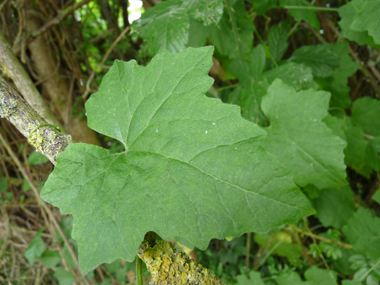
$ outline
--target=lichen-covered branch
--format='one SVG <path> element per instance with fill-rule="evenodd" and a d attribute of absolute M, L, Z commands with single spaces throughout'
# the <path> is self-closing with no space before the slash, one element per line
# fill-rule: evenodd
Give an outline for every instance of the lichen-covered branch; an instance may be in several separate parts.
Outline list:
<path fill-rule="evenodd" d="M 194 285 L 222 285 L 224 283 L 218 279 L 207 269 L 196 263 L 185 253 L 174 247 L 174 245 L 161 239 L 156 233 L 149 232 L 145 237 L 139 248 L 138 255 L 146 264 L 152 276 L 151 285 L 169 285 L 173 284 Z M 55 165 L 57 155 L 63 151 L 71 141 L 71 136 L 62 134 L 53 127 L 44 125 L 46 121 L 35 111 L 29 105 L 4 79 L 0 78 L 0 117 L 6 118 L 10 122 L 27 138 L 31 134 L 29 141 L 39 151 L 47 157 Z M 32 132 L 38 126 L 39 128 Z"/>
<path fill-rule="evenodd" d="M 29 76 L 17 58 L 13 53 L 10 47 L 0 29 L 0 64 L 3 69 L 6 69 L 6 73 L 9 73 L 10 77 L 13 81 L 26 100 L 33 108 L 36 111 L 42 116 L 50 123 L 55 125 L 59 127 L 64 131 L 63 127 L 57 119 L 51 112 L 49 108 L 31 80 Z"/>
<path fill-rule="evenodd" d="M 148 232 L 139 248 L 138 255 L 145 263 L 152 276 L 151 285 L 167 285 L 176 284 L 197 285 L 201 285 L 205 284 L 210 285 L 222 285 L 224 283 L 208 270 L 197 263 L 185 253 L 174 247 L 172 243 L 162 240 L 158 235 L 153 232 Z"/>
<path fill-rule="evenodd" d="M 40 127 L 32 133 L 35 128 L 43 124 L 47 123 L 45 119 L 40 116 L 4 79 L 0 77 L 0 117 L 5 118 L 13 124 L 25 137 L 29 137 L 30 133 L 29 143 L 33 145 L 38 151 L 42 153 L 55 165 L 56 163 L 56 157 L 60 152 L 64 150 L 71 140 L 71 136 L 61 133 L 51 126 L 42 126 Z"/>

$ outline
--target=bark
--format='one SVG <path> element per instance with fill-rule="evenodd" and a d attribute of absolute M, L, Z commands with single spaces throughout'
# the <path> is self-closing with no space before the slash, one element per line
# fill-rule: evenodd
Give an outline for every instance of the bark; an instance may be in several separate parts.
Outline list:
<path fill-rule="evenodd" d="M 37 37 L 34 41 L 30 43 L 29 48 L 33 61 L 33 65 L 38 75 L 43 81 L 43 87 L 48 93 L 54 105 L 60 116 L 64 121 L 64 125 L 73 137 L 75 141 L 83 142 L 96 145 L 100 145 L 95 132 L 88 128 L 85 120 L 71 119 L 71 115 L 67 120 L 66 111 L 67 107 L 65 102 L 70 102 L 69 96 L 71 96 L 68 82 L 62 73 L 58 65 L 59 55 L 53 56 L 53 52 L 48 42 L 42 35 Z M 30 12 L 27 11 L 26 22 L 26 26 L 29 32 L 32 34 L 40 29 L 41 25 L 40 21 Z M 27 6 L 31 9 L 32 6 Z"/>

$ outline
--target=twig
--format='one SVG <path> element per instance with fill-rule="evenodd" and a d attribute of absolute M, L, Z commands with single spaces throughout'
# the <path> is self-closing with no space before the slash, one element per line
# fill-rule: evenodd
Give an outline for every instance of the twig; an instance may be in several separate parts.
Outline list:
<path fill-rule="evenodd" d="M 56 156 L 70 143 L 71 137 L 70 135 L 65 135 L 59 132 L 54 128 L 46 125 L 42 126 L 46 121 L 35 111 L 29 105 L 5 80 L 0 78 L 0 117 L 4 117 L 9 121 L 26 137 L 31 136 L 29 140 L 34 147 L 40 152 L 44 154 L 55 166 L 56 162 Z M 32 131 L 40 125 L 41 126 L 33 134 Z"/>
<path fill-rule="evenodd" d="M 28 45 L 37 37 L 42 34 L 46 31 L 51 27 L 55 25 L 60 23 L 65 17 L 69 15 L 77 9 L 88 3 L 93 0 L 83 0 L 82 2 L 74 4 L 59 12 L 58 15 L 49 21 L 35 32 L 33 33 L 26 39 L 25 44 Z M 19 54 L 21 50 L 21 46 L 19 46 L 12 51 L 15 55 Z"/>
<path fill-rule="evenodd" d="M 306 10 L 321 11 L 338 12 L 338 8 L 330 8 L 324 7 L 306 6 L 283 6 L 284 9 L 293 10 Z"/>
<path fill-rule="evenodd" d="M 348 249 L 352 249 L 354 247 L 350 244 L 349 244 L 333 240 L 317 235 L 314 234 L 310 232 L 306 231 L 303 230 L 294 225 L 291 225 L 291 228 L 296 231 L 304 235 L 320 240 L 330 243 L 335 244 Z"/>
<path fill-rule="evenodd" d="M 96 70 L 103 67 L 103 65 L 108 58 L 110 54 L 114 48 L 117 44 L 128 31 L 129 31 L 130 27 L 129 26 L 122 31 L 122 32 L 111 45 L 109 49 L 108 49 L 101 62 L 96 68 L 92 70 L 91 74 L 86 84 L 86 90 L 84 94 L 82 96 L 83 100 L 85 101 L 89 94 L 91 90 L 90 89 L 90 85 L 95 75 Z"/>

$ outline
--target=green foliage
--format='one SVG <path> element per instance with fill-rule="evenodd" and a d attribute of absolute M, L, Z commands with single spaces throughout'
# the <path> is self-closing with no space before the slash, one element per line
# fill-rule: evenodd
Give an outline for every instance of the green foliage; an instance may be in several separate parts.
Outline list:
<path fill-rule="evenodd" d="M 223 0 L 183 0 L 183 4 L 188 10 L 190 15 L 196 20 L 202 22 L 205 26 L 213 24 L 217 24 L 222 16 L 223 12 Z"/>
<path fill-rule="evenodd" d="M 282 164 L 292 171 L 295 183 L 302 187 L 308 184 L 313 184 L 319 188 L 339 187 L 346 184 L 345 179 L 346 175 L 345 170 L 343 150 L 346 144 L 342 139 L 333 134 L 321 120 L 326 117 L 330 96 L 329 92 L 310 90 L 296 92 L 295 89 L 287 85 L 279 79 L 276 79 L 268 89 L 267 95 L 263 98 L 262 109 L 270 121 L 270 127 L 266 128 L 268 135 L 264 142 L 264 148 L 269 152 L 275 155 Z"/>
<path fill-rule="evenodd" d="M 54 276 L 58 281 L 59 285 L 71 285 L 75 283 L 76 278 L 74 274 L 62 268 L 57 268 L 55 272 L 54 271 Z"/>
<path fill-rule="evenodd" d="M 312 26 L 318 30 L 320 29 L 320 27 L 318 19 L 316 14 L 315 11 L 304 9 L 289 9 L 289 14 L 297 21 L 304 20 L 308 22 Z M 300 7 L 302 6 L 307 7 L 311 7 L 312 5 L 308 1 L 304 0 L 280 0 L 279 2 L 281 7 L 286 6 L 296 6 Z"/>
<path fill-rule="evenodd" d="M 99 132 L 119 140 L 125 147 L 125 152 L 114 154 L 95 146 L 82 144 L 71 144 L 57 157 L 58 164 L 40 194 L 47 201 L 59 207 L 64 214 L 70 213 L 74 216 L 75 222 L 72 235 L 78 241 L 80 266 L 84 273 L 102 263 L 121 258 L 132 261 L 146 232 L 154 231 L 164 238 L 184 237 L 199 248 L 205 248 L 212 237 L 223 238 L 230 236 L 238 236 L 247 231 L 263 232 L 275 226 L 295 220 L 312 212 L 307 201 L 291 181 L 290 174 L 260 147 L 266 135 L 259 127 L 242 119 L 237 108 L 203 96 L 212 82 L 207 73 L 211 65 L 212 48 L 207 48 L 189 49 L 174 55 L 167 52 L 159 53 L 145 69 L 134 62 L 125 63 L 117 61 L 107 74 L 98 93 L 93 95 L 86 105 L 89 126 Z M 109 243 L 115 244 L 114 248 L 109 248 Z M 124 243 L 116 243 L 121 237 Z M 66 195 L 68 188 L 71 194 Z M 144 205 L 143 209 L 137 205 Z"/>
<path fill-rule="evenodd" d="M 40 257 L 44 251 L 45 247 L 41 234 L 42 233 L 44 229 L 42 227 L 36 234 L 30 243 L 28 247 L 25 251 L 25 255 L 30 265 L 33 265 L 36 259 Z"/>
<path fill-rule="evenodd" d="M 186 9 L 182 5 L 182 0 L 172 0 L 170 1 L 166 1 L 158 4 L 153 8 L 146 11 L 142 16 L 140 20 L 136 23 L 135 28 L 143 38 L 147 40 L 148 48 L 150 54 L 154 55 L 164 48 L 172 52 L 178 52 L 184 49 L 188 41 L 189 25 L 189 17 Z"/>
<path fill-rule="evenodd" d="M 318 198 L 312 201 L 315 208 L 317 212 L 316 217 L 318 217 L 325 227 L 333 226 L 334 227 L 340 229 L 346 224 L 348 219 L 355 213 L 355 209 L 352 198 L 353 194 L 352 190 L 347 185 L 339 189 L 326 189 L 322 191 Z"/>
<path fill-rule="evenodd" d="M 71 145 L 57 157 L 58 163 L 41 193 L 42 198 L 60 208 L 62 214 L 73 214 L 59 222 L 75 253 L 79 251 L 80 268 L 95 284 L 111 284 L 115 280 L 125 282 L 126 272 L 133 269 L 136 252 L 146 233 L 152 230 L 165 239 L 179 241 L 185 245 L 208 250 L 196 252 L 201 263 L 232 284 L 308 285 L 351 284 L 379 284 L 380 232 L 378 174 L 380 170 L 380 104 L 375 86 L 377 72 L 368 76 L 379 64 L 380 31 L 379 26 L 380 3 L 373 0 L 337 1 L 275 0 L 167 0 L 147 9 L 131 28 L 134 33 L 117 43 L 104 66 L 112 66 L 108 71 L 96 70 L 95 87 L 101 86 L 86 102 L 87 125 L 97 132 L 108 149 L 80 143 Z M 98 66 L 116 35 L 108 20 L 98 20 L 104 13 L 97 2 L 91 1 L 86 8 L 73 12 L 78 22 L 83 18 L 83 41 L 74 41 L 82 71 L 90 72 Z M 60 266 L 61 257 L 56 251 L 46 250 L 39 230 L 25 253 L 31 266 L 37 258 L 48 268 Z M 16 183 L 7 176 L 0 179 L 1 200 L 12 206 L 19 202 L 12 191 Z M 77 266 L 61 236 L 57 231 L 55 237 L 61 247 L 66 266 L 72 269 Z M 74 274 L 58 267 L 53 274 L 60 284 L 73 284 Z M 41 154 L 33 152 L 28 158 L 29 166 L 48 162 Z M 94 268 L 102 263 L 110 275 L 100 283 Z M 335 5 L 333 10 L 316 13 L 321 4 Z M 122 1 L 110 1 L 113 10 Z M 119 29 L 125 24 L 119 14 Z M 320 22 L 325 34 L 315 35 L 320 29 Z M 252 241 L 243 233 L 252 232 Z M 94 44 L 94 37 L 104 39 Z M 31 186 L 24 181 L 24 191 Z M 125 62 L 116 59 L 137 59 Z"/>
<path fill-rule="evenodd" d="M 357 100 L 353 103 L 352 110 L 352 117 L 351 115 L 353 125 L 360 127 L 367 135 L 374 136 L 380 136 L 380 101 L 369 97 L 364 97 Z"/>
<path fill-rule="evenodd" d="M 349 220 L 347 224 L 343 229 L 343 232 L 348 241 L 354 246 L 355 251 L 359 252 L 363 254 L 367 254 L 371 259 L 376 260 L 380 258 L 380 218 L 374 217 L 370 211 L 360 208 Z"/>
<path fill-rule="evenodd" d="M 33 152 L 28 158 L 28 163 L 31 165 L 36 165 L 45 163 L 49 161 L 49 159 L 45 156 L 39 152 Z"/>
<path fill-rule="evenodd" d="M 323 77 L 328 77 L 332 75 L 335 69 L 339 67 L 339 55 L 334 49 L 332 44 L 323 44 L 325 45 L 304 46 L 296 50 L 292 55 L 291 60 L 298 63 L 302 63 L 311 68 L 314 76 Z"/>
<path fill-rule="evenodd" d="M 267 39 L 269 48 L 269 51 L 271 55 L 276 62 L 280 61 L 286 51 L 288 47 L 287 36 L 287 28 L 284 23 L 283 25 L 276 25 L 272 26 L 268 33 Z"/>
<path fill-rule="evenodd" d="M 52 268 L 56 267 L 59 263 L 61 259 L 61 257 L 59 253 L 55 251 L 52 251 L 48 250 L 43 252 L 40 258 L 41 262 L 48 268 Z"/>

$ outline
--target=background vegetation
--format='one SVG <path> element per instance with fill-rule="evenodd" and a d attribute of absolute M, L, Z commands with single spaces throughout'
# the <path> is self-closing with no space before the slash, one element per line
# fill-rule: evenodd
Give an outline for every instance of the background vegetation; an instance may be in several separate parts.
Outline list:
<path fill-rule="evenodd" d="M 169 1 L 87 0 L 80 1 L 64 0 L 3 0 L 0 4 L 0 43 L 9 47 L 54 115 L 75 141 L 102 146 L 116 153 L 124 147 L 114 139 L 97 134 L 87 127 L 84 104 L 99 87 L 102 79 L 116 58 L 125 61 L 134 59 L 141 65 L 147 65 L 155 54 L 164 49 L 176 54 L 187 47 L 215 45 L 211 75 L 215 81 L 206 96 L 220 98 L 224 103 L 241 105 L 243 117 L 263 127 L 269 134 L 264 146 L 293 174 L 294 181 L 308 198 L 316 213 L 293 224 L 287 224 L 266 233 L 251 233 L 227 240 L 212 240 L 207 251 L 193 250 L 192 257 L 229 284 L 345 284 L 380 284 L 380 194 L 379 190 L 380 152 L 380 27 L 378 23 L 380 5 L 377 1 L 363 0 L 346 1 L 304 0 Z M 134 264 L 121 260 L 100 266 L 83 277 L 77 267 L 77 243 L 71 238 L 72 216 L 62 216 L 57 208 L 41 205 L 38 193 L 53 169 L 52 164 L 32 147 L 22 135 L 4 119 L 0 119 L 0 284 L 123 284 L 134 283 Z M 15 59 L 3 55 L 0 59 L 1 74 L 10 82 L 17 80 L 10 75 L 9 66 L 16 66 Z M 294 149 L 287 138 L 305 147 L 304 153 Z M 56 228 L 58 222 L 66 237 L 62 236 Z M 17 86 L 21 94 L 26 97 L 25 90 Z M 5 148 L 10 145 L 15 157 Z M 55 214 L 47 216 L 47 207 Z M 150 276 L 145 269 L 146 283 Z M 141 19 L 132 23 L 142 13 Z"/>

